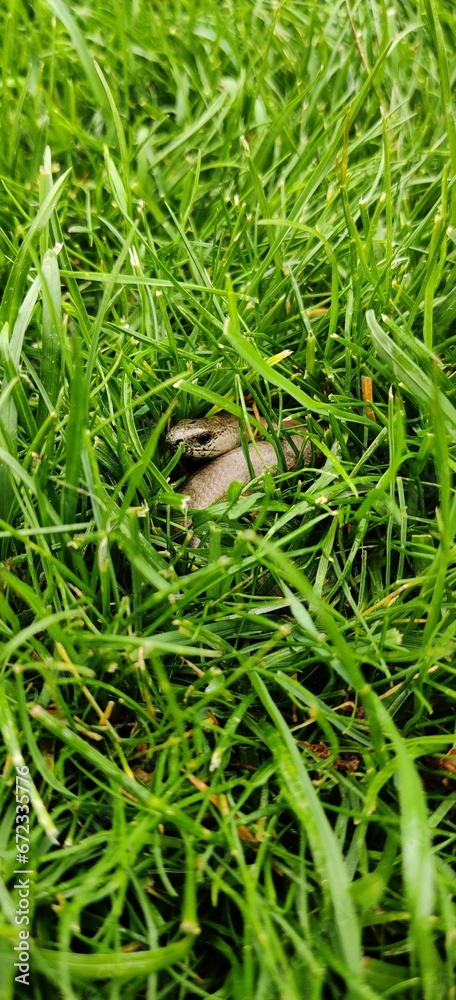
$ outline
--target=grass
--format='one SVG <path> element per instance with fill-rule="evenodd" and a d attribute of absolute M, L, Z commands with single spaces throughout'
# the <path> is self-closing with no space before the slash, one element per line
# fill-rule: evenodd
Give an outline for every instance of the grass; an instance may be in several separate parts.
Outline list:
<path fill-rule="evenodd" d="M 61 998 L 304 1000 L 455 997 L 454 822 L 455 492 L 455 276 L 456 136 L 451 101 L 455 72 L 456 31 L 451 0 L 349 3 L 166 0 L 159 4 L 7 0 L 2 6 L 0 258 L 1 275 L 0 496 L 0 724 L 3 737 L 0 836 L 0 998 Z M 313 468 L 265 477 L 182 525 L 182 472 L 163 444 L 167 422 L 220 406 L 240 415 L 252 399 L 262 414 L 302 415 L 315 449 Z M 25 767 L 30 813 L 30 986 L 15 982 L 18 938 L 15 774 Z"/>

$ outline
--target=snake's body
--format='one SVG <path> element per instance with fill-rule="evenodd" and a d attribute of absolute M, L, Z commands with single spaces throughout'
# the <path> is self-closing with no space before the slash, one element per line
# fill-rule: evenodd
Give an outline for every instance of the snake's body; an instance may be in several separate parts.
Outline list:
<path fill-rule="evenodd" d="M 189 476 L 181 489 L 188 498 L 188 507 L 195 510 L 205 509 L 226 494 L 232 481 L 247 483 L 253 478 L 240 443 L 239 419 L 227 413 L 221 413 L 214 417 L 195 420 L 183 420 L 171 428 L 167 436 L 167 443 L 175 450 L 182 444 L 184 454 L 197 459 L 208 459 L 203 466 Z M 248 446 L 250 463 L 255 477 L 278 466 L 277 452 L 271 443 L 264 441 L 256 441 Z M 281 438 L 280 443 L 287 469 L 295 469 L 303 444 L 303 437 L 292 434 L 289 439 Z M 309 463 L 310 449 L 306 443 L 304 450 L 304 463 Z M 284 429 L 297 426 L 298 421 L 286 421 L 283 425 Z"/>

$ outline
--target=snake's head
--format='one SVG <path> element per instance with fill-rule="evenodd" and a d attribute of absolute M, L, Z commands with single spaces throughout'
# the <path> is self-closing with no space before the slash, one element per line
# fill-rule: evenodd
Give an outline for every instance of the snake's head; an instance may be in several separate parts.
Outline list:
<path fill-rule="evenodd" d="M 183 455 L 197 459 L 206 459 L 215 457 L 233 449 L 239 444 L 239 424 L 237 418 L 227 414 L 221 414 L 210 418 L 185 419 L 180 421 L 170 429 L 166 437 L 166 443 L 172 450 L 177 450 L 179 446 L 183 445 Z"/>

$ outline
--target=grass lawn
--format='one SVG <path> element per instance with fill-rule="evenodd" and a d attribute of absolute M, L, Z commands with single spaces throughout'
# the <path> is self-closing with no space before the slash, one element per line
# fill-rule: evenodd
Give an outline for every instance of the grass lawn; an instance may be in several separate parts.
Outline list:
<path fill-rule="evenodd" d="M 456 619 L 456 381 L 456 132 L 451 101 L 456 75 L 454 0 L 260 0 L 86 0 L 3 0 L 0 12 L 2 55 L 0 175 L 0 727 L 2 734 L 0 833 L 0 1000 L 187 1000 L 381 1000 L 454 1000 L 456 946 L 453 861 L 456 836 L 454 730 Z M 287 415 L 305 420 L 313 450 L 311 466 L 286 472 L 278 443 L 278 469 L 244 490 L 235 482 L 224 499 L 183 524 L 184 467 L 164 444 L 168 424 L 221 407 L 241 417 L 252 405 L 271 422 Z"/>

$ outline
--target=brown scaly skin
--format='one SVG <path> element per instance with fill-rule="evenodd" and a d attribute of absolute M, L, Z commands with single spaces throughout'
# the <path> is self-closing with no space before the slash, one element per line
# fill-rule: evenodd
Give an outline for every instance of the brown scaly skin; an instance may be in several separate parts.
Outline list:
<path fill-rule="evenodd" d="M 253 478 L 240 443 L 239 420 L 228 413 L 220 413 L 214 417 L 181 421 L 171 428 L 166 438 L 167 444 L 175 450 L 182 444 L 186 455 L 198 459 L 211 459 L 189 476 L 183 485 L 182 490 L 188 498 L 188 508 L 197 510 L 206 508 L 226 494 L 232 481 L 247 483 Z M 278 460 L 275 448 L 268 441 L 256 441 L 248 447 L 251 465 L 256 478 L 266 470 L 277 469 Z M 303 438 L 297 435 L 291 435 L 294 449 L 289 441 L 281 438 L 281 445 L 287 469 L 292 470 L 296 466 L 299 455 L 303 449 L 303 463 L 308 464 L 310 460 L 310 445 L 307 441 L 303 448 Z M 297 426 L 298 421 L 285 421 L 283 427 Z"/>
<path fill-rule="evenodd" d="M 180 421 L 170 429 L 166 437 L 166 444 L 175 451 L 182 444 L 183 446 L 183 454 L 198 460 L 211 458 L 227 453 L 240 444 L 239 420 L 234 416 L 228 413 L 222 413 L 209 418 L 184 419 Z"/>

